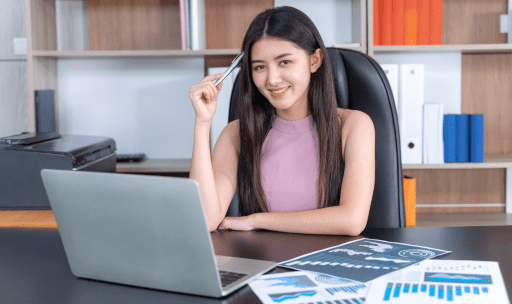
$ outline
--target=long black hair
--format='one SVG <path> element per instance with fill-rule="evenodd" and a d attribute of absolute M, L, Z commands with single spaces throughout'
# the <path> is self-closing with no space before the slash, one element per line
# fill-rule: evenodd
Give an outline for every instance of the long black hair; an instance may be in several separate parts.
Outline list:
<path fill-rule="evenodd" d="M 275 109 L 270 103 L 259 91 L 253 81 L 251 71 L 251 52 L 253 44 L 261 39 L 276 38 L 292 42 L 304 50 L 311 56 L 319 47 L 323 55 L 323 62 L 317 71 L 311 75 L 308 96 L 308 106 L 318 134 L 320 159 L 317 192 L 317 207 L 321 208 L 339 204 L 340 196 L 342 175 L 344 164 L 342 157 L 341 117 L 338 113 L 332 72 L 328 54 L 320 35 L 314 23 L 301 11 L 292 7 L 282 6 L 262 11 L 252 22 L 247 31 L 241 48 L 245 55 L 241 63 L 240 78 L 239 112 L 240 132 L 240 149 L 237 178 L 239 201 L 239 214 L 244 215 L 260 212 L 269 212 L 261 181 L 261 168 L 262 146 L 267 135 L 271 128 L 273 119 L 276 114 Z"/>

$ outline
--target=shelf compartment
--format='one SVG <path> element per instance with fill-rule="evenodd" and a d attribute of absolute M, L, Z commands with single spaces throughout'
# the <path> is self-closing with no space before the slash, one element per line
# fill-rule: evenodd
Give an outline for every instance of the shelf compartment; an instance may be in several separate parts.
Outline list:
<path fill-rule="evenodd" d="M 447 52 L 451 51 L 456 52 L 460 52 L 464 54 L 469 53 L 497 53 L 504 52 L 508 53 L 512 52 L 512 44 L 505 43 L 501 44 L 477 44 L 455 45 L 419 45 L 397 46 L 374 46 L 372 50 L 376 53 L 387 52 Z"/>
<path fill-rule="evenodd" d="M 401 168 L 405 170 L 408 169 L 484 169 L 503 168 L 507 168 L 512 167 L 512 154 L 485 154 L 484 157 L 484 162 L 480 163 L 473 162 L 455 163 L 433 164 L 403 164 Z"/>

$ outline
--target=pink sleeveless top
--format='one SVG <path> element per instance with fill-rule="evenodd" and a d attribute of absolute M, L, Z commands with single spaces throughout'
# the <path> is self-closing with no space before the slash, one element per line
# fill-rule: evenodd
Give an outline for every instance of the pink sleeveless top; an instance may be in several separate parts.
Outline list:
<path fill-rule="evenodd" d="M 317 132 L 311 115 L 299 121 L 285 121 L 276 116 L 273 124 L 262 146 L 262 156 L 261 167 L 262 185 L 270 212 L 295 211 L 317 209 L 317 189 L 319 166 L 319 153 Z"/>

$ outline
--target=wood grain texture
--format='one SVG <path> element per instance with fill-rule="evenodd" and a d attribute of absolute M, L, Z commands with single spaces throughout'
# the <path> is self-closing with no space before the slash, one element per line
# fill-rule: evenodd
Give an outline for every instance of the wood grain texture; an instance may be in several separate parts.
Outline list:
<path fill-rule="evenodd" d="M 475 170 L 459 169 L 439 170 L 434 169 L 430 170 L 404 170 L 402 174 L 416 178 L 417 188 L 417 193 L 416 204 L 430 204 L 428 205 L 443 204 L 505 204 L 505 183 L 506 169 L 479 169 Z M 421 208 L 417 207 L 417 213 L 486 212 L 504 212 L 504 207 L 457 207 Z"/>
<path fill-rule="evenodd" d="M 87 4 L 88 12 L 89 40 L 89 50 L 148 50 L 181 49 L 181 33 L 179 0 L 88 0 Z"/>
<path fill-rule="evenodd" d="M 237 55 L 221 55 L 219 56 L 205 56 L 205 74 L 203 75 L 208 75 L 208 70 L 209 68 L 218 67 L 229 67 L 234 59 Z M 237 66 L 240 67 L 240 64 Z"/>
<path fill-rule="evenodd" d="M 444 0 L 443 5 L 443 44 L 490 44 L 507 43 L 507 34 L 500 33 L 500 14 L 507 14 L 508 0 Z"/>
<path fill-rule="evenodd" d="M 23 227 L 46 228 L 58 228 L 52 211 L 50 210 L 6 210 L 4 211 L 0 211 L 0 227 Z"/>
<path fill-rule="evenodd" d="M 30 9 L 26 11 L 31 13 L 26 15 L 30 17 L 31 26 L 27 26 L 27 35 L 29 31 L 31 31 L 32 45 L 32 50 L 57 50 L 56 20 L 56 14 L 55 0 L 28 0 L 27 2 L 31 4 Z"/>
<path fill-rule="evenodd" d="M 512 121 L 510 118 L 512 114 L 512 91 L 511 87 L 512 81 L 512 54 L 464 54 L 462 57 L 462 78 L 461 109 L 462 113 L 477 114 L 484 114 L 484 154 L 491 154 L 498 153 L 503 154 L 512 153 Z"/>
<path fill-rule="evenodd" d="M 240 49 L 243 41 L 244 36 L 252 20 L 260 13 L 266 9 L 274 7 L 274 0 L 260 0 L 256 1 L 250 0 L 205 0 L 206 22 L 206 45 L 207 49 L 223 49 L 236 48 Z"/>

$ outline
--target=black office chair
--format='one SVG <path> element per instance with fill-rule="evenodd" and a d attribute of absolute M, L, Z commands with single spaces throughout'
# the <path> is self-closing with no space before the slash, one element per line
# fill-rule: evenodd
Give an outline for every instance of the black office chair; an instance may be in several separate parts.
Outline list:
<path fill-rule="evenodd" d="M 377 62 L 366 54 L 353 50 L 333 48 L 327 48 L 334 76 L 338 106 L 342 108 L 359 110 L 369 115 L 373 121 L 376 133 L 375 160 L 376 164 L 375 173 L 375 186 L 367 224 L 366 228 L 399 228 L 406 227 L 405 218 L 401 156 L 399 130 L 397 114 L 391 89 L 385 73 Z M 229 122 L 238 119 L 239 74 L 234 84 L 230 102 L 229 117 Z M 238 194 L 236 192 L 228 211 L 227 216 L 238 216 Z"/>

